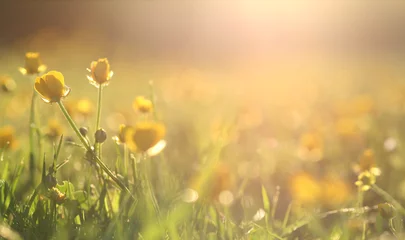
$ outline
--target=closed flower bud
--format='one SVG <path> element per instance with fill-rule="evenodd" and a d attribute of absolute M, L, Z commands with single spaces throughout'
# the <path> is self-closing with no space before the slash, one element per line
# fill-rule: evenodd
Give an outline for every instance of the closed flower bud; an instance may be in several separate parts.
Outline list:
<path fill-rule="evenodd" d="M 82 136 L 86 137 L 87 133 L 88 133 L 88 129 L 85 127 L 81 127 L 79 130 Z"/>
<path fill-rule="evenodd" d="M 393 206 L 391 204 L 387 203 L 382 203 L 378 205 L 378 209 L 380 214 L 383 218 L 388 220 L 393 218 L 395 215 L 395 210 Z"/>
<path fill-rule="evenodd" d="M 103 143 L 106 139 L 107 138 L 107 134 L 105 130 L 101 128 L 97 130 L 95 134 L 95 141 L 98 143 Z"/>
<path fill-rule="evenodd" d="M 46 70 L 46 66 L 42 64 L 42 62 L 40 58 L 39 53 L 35 52 L 27 52 L 25 56 L 25 64 L 24 68 L 20 67 L 19 69 L 22 74 L 25 75 L 29 74 L 27 75 L 37 74 L 45 71 Z"/>

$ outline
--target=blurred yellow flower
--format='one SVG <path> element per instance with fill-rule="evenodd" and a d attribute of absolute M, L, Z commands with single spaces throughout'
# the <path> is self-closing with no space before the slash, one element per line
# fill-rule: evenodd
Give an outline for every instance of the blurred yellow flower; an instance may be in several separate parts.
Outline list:
<path fill-rule="evenodd" d="M 322 185 L 322 200 L 323 204 L 332 208 L 335 208 L 340 206 L 346 202 L 347 202 L 351 195 L 351 192 L 349 187 L 348 184 L 341 179 L 333 176 L 328 176 L 323 180 Z"/>
<path fill-rule="evenodd" d="M 82 115 L 86 117 L 87 116 L 91 115 L 94 109 L 94 107 L 92 103 L 89 99 L 84 98 L 77 101 L 76 106 L 77 112 Z"/>
<path fill-rule="evenodd" d="M 376 166 L 375 159 L 375 155 L 373 150 L 371 149 L 366 149 L 361 155 L 358 163 L 354 165 L 354 168 L 355 172 L 360 173 L 365 171 L 369 171 L 371 173 L 376 176 L 378 176 L 381 174 L 381 170 Z"/>
<path fill-rule="evenodd" d="M 131 150 L 144 153 L 151 149 L 160 142 L 162 141 L 166 131 L 164 124 L 153 122 L 138 122 L 135 126 L 127 130 L 126 137 L 126 141 Z"/>
<path fill-rule="evenodd" d="M 43 100 L 48 103 L 59 102 L 62 98 L 67 96 L 70 92 L 70 88 L 65 85 L 64 80 L 64 76 L 59 72 L 55 71 L 51 71 L 41 77 L 36 78 L 34 87 L 36 91 L 40 94 Z"/>
<path fill-rule="evenodd" d="M 122 123 L 119 127 L 119 130 L 118 135 L 113 138 L 118 144 L 125 144 L 126 142 L 126 136 L 129 129 L 130 131 L 131 127 L 129 126 L 127 126 L 123 124 Z"/>
<path fill-rule="evenodd" d="M 4 76 L 0 76 L 0 90 L 7 93 L 7 92 L 11 92 L 15 90 L 16 86 L 16 85 L 15 81 L 9 76 L 5 75 Z"/>
<path fill-rule="evenodd" d="M 376 176 L 370 172 L 369 171 L 365 171 L 361 173 L 360 173 L 358 177 L 358 179 L 355 183 L 355 185 L 359 187 L 362 191 L 368 191 L 371 187 L 376 181 Z"/>
<path fill-rule="evenodd" d="M 0 150 L 5 149 L 7 149 L 15 147 L 16 143 L 15 134 L 15 130 L 12 126 L 8 125 L 0 128 Z"/>
<path fill-rule="evenodd" d="M 86 69 L 91 73 L 91 76 L 88 75 L 87 77 L 91 84 L 97 87 L 101 86 L 105 86 L 109 84 L 109 81 L 113 75 L 113 73 L 110 69 L 110 65 L 106 57 L 92 62 L 91 65 L 90 69 Z"/>
<path fill-rule="evenodd" d="M 23 75 L 27 75 L 38 74 L 45 71 L 46 69 L 46 65 L 43 65 L 41 60 L 40 57 L 39 53 L 35 52 L 27 52 L 25 56 L 25 67 L 20 67 L 19 70 Z"/>
<path fill-rule="evenodd" d="M 64 131 L 63 127 L 57 119 L 50 119 L 48 122 L 48 124 L 46 132 L 46 136 L 50 138 L 50 140 L 55 141 L 53 140 L 58 140 L 58 138 L 62 135 Z"/>
<path fill-rule="evenodd" d="M 313 132 L 309 132 L 303 134 L 300 139 L 300 145 L 298 151 L 298 155 L 301 159 L 311 161 L 318 161 L 322 159 L 323 155 L 323 140 L 320 134 Z"/>
<path fill-rule="evenodd" d="M 133 107 L 135 111 L 138 111 L 142 113 L 148 113 L 152 111 L 153 109 L 153 105 L 151 101 L 142 96 L 137 96 L 139 97 L 136 97 L 133 103 Z"/>
<path fill-rule="evenodd" d="M 290 183 L 290 192 L 293 200 L 301 204 L 308 205 L 313 205 L 319 201 L 322 193 L 322 185 L 313 177 L 307 173 L 303 172 L 295 175 L 291 178 Z"/>
<path fill-rule="evenodd" d="M 336 128 L 336 133 L 341 136 L 351 136 L 355 135 L 359 133 L 359 129 L 357 121 L 353 118 L 348 118 L 344 117 L 338 119 L 335 126 Z"/>

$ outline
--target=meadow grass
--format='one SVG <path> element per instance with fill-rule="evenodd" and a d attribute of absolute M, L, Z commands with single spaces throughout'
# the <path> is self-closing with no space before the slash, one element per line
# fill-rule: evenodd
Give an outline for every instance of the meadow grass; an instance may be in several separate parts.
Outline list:
<path fill-rule="evenodd" d="M 290 96 L 289 105 L 276 104 L 277 91 L 273 91 L 274 103 L 269 107 L 256 99 L 251 101 L 243 96 L 237 105 L 235 99 L 221 102 L 211 93 L 214 88 L 202 74 L 192 71 L 179 78 L 178 87 L 169 80 L 157 83 L 145 81 L 143 96 L 133 96 L 132 110 L 120 107 L 121 93 L 117 90 L 113 99 L 104 97 L 117 82 L 107 59 L 100 59 L 91 63 L 87 77 L 90 83 L 84 79 L 81 84 L 93 85 L 95 99 L 70 96 L 75 90 L 64 77 L 65 73 L 46 71 L 38 53 L 27 53 L 19 85 L 9 76 L 1 76 L 0 171 L 0 238 L 11 239 L 335 239 L 403 239 L 404 194 L 402 133 L 404 83 L 391 81 L 387 87 L 365 93 L 354 91 L 343 98 L 328 95 L 325 89 L 317 90 L 319 97 L 312 101 L 312 107 L 300 105 L 302 100 L 310 101 L 308 95 Z M 119 107 L 112 110 L 111 104 L 115 101 Z"/>

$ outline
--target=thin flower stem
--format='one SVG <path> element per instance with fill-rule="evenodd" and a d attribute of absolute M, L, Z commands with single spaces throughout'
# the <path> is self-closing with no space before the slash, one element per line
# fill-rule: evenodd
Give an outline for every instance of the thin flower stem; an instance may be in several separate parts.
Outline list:
<path fill-rule="evenodd" d="M 401 214 L 405 216 L 405 210 L 403 206 L 388 193 L 376 185 L 374 183 L 371 187 L 372 190 L 376 193 L 382 197 L 388 202 L 392 204 Z"/>
<path fill-rule="evenodd" d="M 128 169 L 128 148 L 126 144 L 124 144 L 124 171 L 123 171 L 125 175 L 125 178 L 128 178 L 129 174 L 127 173 L 129 172 Z"/>
<path fill-rule="evenodd" d="M 100 83 L 98 90 L 98 95 L 97 112 L 96 126 L 95 131 L 97 131 L 100 127 L 101 114 L 102 102 L 102 93 L 103 87 Z M 96 153 L 97 153 L 99 158 L 101 159 L 102 145 L 101 143 L 96 143 Z"/>
<path fill-rule="evenodd" d="M 35 135 L 35 128 L 38 126 L 35 126 L 35 109 L 36 103 L 37 93 L 34 88 L 33 91 L 33 93 L 31 101 L 30 113 L 29 126 L 29 143 L 30 147 L 29 156 L 29 166 L 31 177 L 32 179 L 34 175 L 33 173 L 34 169 L 35 157 L 34 151 L 35 147 L 34 139 Z"/>
<path fill-rule="evenodd" d="M 101 112 L 102 98 L 102 93 L 103 87 L 101 84 L 98 89 L 99 90 L 98 93 L 98 98 L 97 113 L 96 126 L 95 130 L 97 131 L 100 127 Z"/>
<path fill-rule="evenodd" d="M 103 171 L 107 173 L 111 179 L 122 189 L 120 190 L 125 190 L 130 196 L 134 198 L 130 191 L 115 175 L 100 159 L 95 153 L 89 144 L 86 140 L 81 134 L 78 128 L 71 117 L 68 113 L 65 107 L 61 101 L 59 101 L 58 104 L 62 112 L 72 128 L 75 132 L 84 146 L 86 150 L 92 154 L 94 159 L 99 166 L 101 167 Z"/>

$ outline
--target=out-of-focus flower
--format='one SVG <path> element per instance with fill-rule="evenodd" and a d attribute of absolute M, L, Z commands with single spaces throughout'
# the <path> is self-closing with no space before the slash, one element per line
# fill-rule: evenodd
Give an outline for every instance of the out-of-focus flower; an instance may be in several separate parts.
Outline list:
<path fill-rule="evenodd" d="M 344 137 L 356 135 L 359 133 L 359 128 L 356 119 L 352 118 L 348 118 L 344 117 L 345 118 L 339 118 L 336 123 L 335 128 L 336 126 L 336 133 L 341 136 L 345 136 Z"/>
<path fill-rule="evenodd" d="M 35 52 L 27 52 L 25 56 L 25 67 L 20 67 L 19 70 L 23 75 L 27 75 L 38 74 L 44 72 L 46 69 L 46 65 L 42 64 L 39 53 Z"/>
<path fill-rule="evenodd" d="M 8 125 L 0 128 L 0 149 L 9 149 L 15 147 L 16 143 L 15 134 L 15 130 L 12 126 Z"/>
<path fill-rule="evenodd" d="M 360 173 L 366 171 L 368 171 L 374 175 L 377 176 L 381 175 L 381 170 L 376 166 L 375 159 L 375 155 L 373 150 L 371 149 L 366 149 L 362 154 L 360 157 L 358 164 L 355 164 L 354 167 L 355 172 Z"/>
<path fill-rule="evenodd" d="M 128 129 L 126 135 L 126 141 L 131 150 L 138 152 L 145 153 L 154 147 L 157 146 L 159 142 L 164 141 L 163 139 L 165 135 L 166 130 L 164 125 L 160 123 L 154 122 L 138 122 L 135 126 Z"/>
<path fill-rule="evenodd" d="M 152 112 L 153 108 L 153 105 L 151 101 L 142 96 L 137 96 L 139 97 L 136 97 L 133 103 L 133 107 L 135 111 L 138 111 L 142 113 L 147 113 Z"/>
<path fill-rule="evenodd" d="M 113 77 L 113 73 L 110 69 L 110 65 L 106 57 L 92 62 L 91 65 L 90 69 L 86 69 L 92 74 L 87 76 L 87 77 L 91 84 L 97 87 L 109 85 L 109 80 Z"/>
<path fill-rule="evenodd" d="M 92 114 L 94 109 L 94 107 L 92 103 L 89 99 L 85 98 L 78 100 L 76 104 L 76 108 L 77 112 L 83 116 L 84 117 L 86 117 Z"/>
<path fill-rule="evenodd" d="M 299 149 L 298 150 L 298 154 L 301 159 L 305 160 L 314 161 L 318 161 L 322 159 L 323 155 L 323 142 L 322 138 L 319 134 L 315 133 L 306 133 L 301 136 Z"/>
<path fill-rule="evenodd" d="M 59 102 L 62 98 L 66 97 L 70 92 L 70 87 L 66 86 L 64 80 L 64 76 L 59 72 L 55 71 L 51 71 L 41 77 L 36 78 L 34 87 L 36 91 L 40 94 L 42 99 L 47 103 Z"/>
<path fill-rule="evenodd" d="M 323 204 L 332 208 L 335 208 L 340 206 L 346 202 L 347 202 L 351 195 L 351 192 L 349 187 L 347 183 L 341 179 L 334 176 L 327 176 L 322 182 L 322 200 Z"/>
<path fill-rule="evenodd" d="M 58 139 L 63 133 L 63 127 L 57 119 L 50 119 L 48 122 L 48 124 L 46 134 L 50 139 L 50 140 L 54 141 Z"/>
<path fill-rule="evenodd" d="M 127 131 L 131 129 L 131 127 L 129 126 L 127 126 L 123 124 L 122 123 L 119 127 L 119 130 L 118 135 L 113 138 L 113 140 L 114 140 L 119 144 L 125 144 L 126 142 Z"/>
<path fill-rule="evenodd" d="M 301 204 L 306 205 L 312 205 L 318 202 L 320 199 L 322 191 L 322 185 L 313 177 L 307 173 L 303 172 L 294 175 L 290 181 L 290 192 L 293 200 Z"/>
<path fill-rule="evenodd" d="M 360 173 L 358 177 L 358 179 L 355 183 L 355 185 L 359 187 L 362 191 L 368 191 L 371 187 L 376 181 L 376 176 L 370 172 L 369 171 L 365 171 L 361 173 Z"/>
<path fill-rule="evenodd" d="M 17 86 L 15 82 L 10 76 L 4 75 L 5 76 L 0 76 L 0 89 L 1 91 L 6 93 L 14 91 L 16 87 Z"/>

